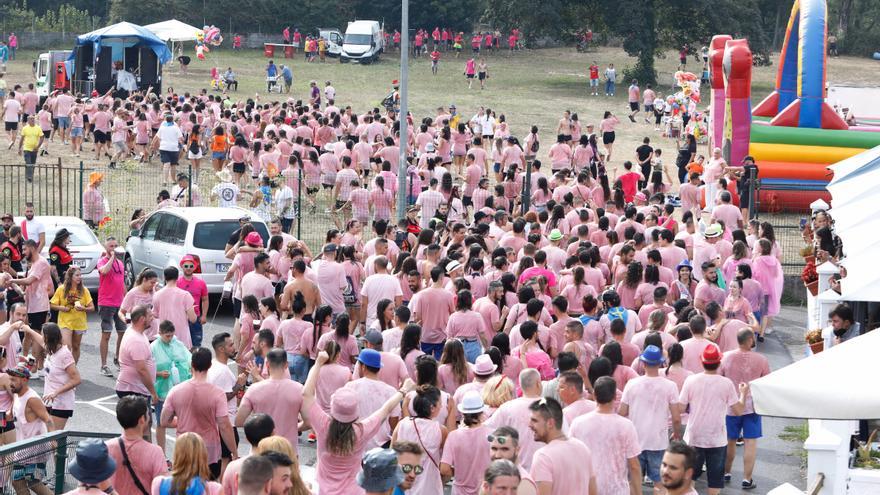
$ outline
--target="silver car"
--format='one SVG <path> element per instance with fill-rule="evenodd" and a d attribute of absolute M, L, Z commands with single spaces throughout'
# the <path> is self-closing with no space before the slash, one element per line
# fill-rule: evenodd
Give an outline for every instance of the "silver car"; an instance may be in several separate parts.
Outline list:
<path fill-rule="evenodd" d="M 98 289 L 99 277 L 96 267 L 98 260 L 105 249 L 93 232 L 81 219 L 71 216 L 37 216 L 36 219 L 46 227 L 45 240 L 45 245 L 41 253 L 43 257 L 48 259 L 49 248 L 58 230 L 65 227 L 71 234 L 71 242 L 68 248 L 73 258 L 73 266 L 80 267 L 83 277 L 83 283 L 86 288 L 93 290 Z M 15 225 L 21 225 L 24 217 L 14 217 Z"/>
<path fill-rule="evenodd" d="M 225 257 L 224 248 L 231 235 L 240 228 L 239 219 L 248 216 L 253 217 L 250 221 L 266 243 L 269 237 L 267 226 L 250 212 L 240 208 L 202 207 L 173 207 L 157 210 L 149 215 L 140 229 L 132 231 L 126 242 L 124 258 L 125 283 L 127 288 L 131 288 L 138 274 L 145 268 L 153 269 L 161 277 L 161 272 L 168 266 L 179 266 L 180 260 L 186 255 L 191 255 L 197 260 L 198 274 L 206 283 L 209 293 L 218 294 L 222 292 L 224 278 L 231 265 L 231 260 Z"/>

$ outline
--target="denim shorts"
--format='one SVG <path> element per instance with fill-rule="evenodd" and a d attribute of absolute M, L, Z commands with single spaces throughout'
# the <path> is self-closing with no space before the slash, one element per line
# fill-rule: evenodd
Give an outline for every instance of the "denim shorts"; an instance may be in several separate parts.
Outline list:
<path fill-rule="evenodd" d="M 71 130 L 71 137 L 81 137 L 85 134 L 84 133 L 83 127 L 73 127 Z"/>
<path fill-rule="evenodd" d="M 58 117 L 58 127 L 61 128 L 65 129 L 70 127 L 70 121 L 69 117 Z"/>
<path fill-rule="evenodd" d="M 665 450 L 645 450 L 640 453 L 638 457 L 642 472 L 652 481 L 656 483 L 660 481 L 660 468 Z"/>
<path fill-rule="evenodd" d="M 734 440 L 741 437 L 745 439 L 756 439 L 762 437 L 762 427 L 761 416 L 755 413 L 746 414 L 739 416 L 726 415 L 726 421 L 727 439 Z"/>
<path fill-rule="evenodd" d="M 704 462 L 706 467 L 707 479 L 707 485 L 709 488 L 724 489 L 724 466 L 726 459 L 726 446 L 720 446 L 722 447 L 708 448 L 695 447 L 696 457 L 694 467 L 693 479 L 696 480 L 702 475 Z"/>

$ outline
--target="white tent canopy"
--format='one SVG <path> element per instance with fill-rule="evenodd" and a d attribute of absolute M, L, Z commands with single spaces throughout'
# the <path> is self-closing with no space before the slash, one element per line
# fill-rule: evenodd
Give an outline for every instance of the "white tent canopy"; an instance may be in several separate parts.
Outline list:
<path fill-rule="evenodd" d="M 762 415 L 782 417 L 843 420 L 880 418 L 880 394 L 875 393 L 873 386 L 876 369 L 877 350 L 880 346 L 880 331 L 874 331 L 852 339 L 805 359 L 796 362 L 750 383 L 756 412 Z"/>
<path fill-rule="evenodd" d="M 174 19 L 169 20 L 144 26 L 148 30 L 152 32 L 163 41 L 170 42 L 196 41 L 198 35 L 203 30 Z"/>

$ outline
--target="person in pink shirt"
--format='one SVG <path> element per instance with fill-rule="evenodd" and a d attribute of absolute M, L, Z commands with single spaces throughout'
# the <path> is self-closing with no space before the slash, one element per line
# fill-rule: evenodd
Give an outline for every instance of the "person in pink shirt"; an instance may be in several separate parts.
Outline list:
<path fill-rule="evenodd" d="M 243 426 L 250 415 L 264 413 L 275 419 L 275 432 L 289 441 L 295 449 L 298 444 L 298 427 L 303 401 L 303 385 L 289 378 L 285 373 L 287 369 L 287 355 L 283 350 L 275 348 L 266 353 L 265 358 L 269 372 L 269 378 L 255 383 L 248 388 L 241 400 L 235 419 L 235 425 L 239 427 Z"/>
<path fill-rule="evenodd" d="M 147 491 L 153 479 L 168 474 L 168 468 L 165 456 L 158 446 L 143 439 L 149 424 L 147 401 L 137 397 L 130 396 L 121 398 L 116 404 L 116 418 L 123 430 L 123 434 L 116 438 L 110 439 L 105 442 L 109 454 L 116 462 L 120 468 L 116 469 L 110 480 L 118 493 L 143 493 L 138 484 Z"/>
<path fill-rule="evenodd" d="M 189 328 L 189 324 L 196 321 L 197 317 L 194 308 L 194 300 L 190 293 L 177 287 L 177 282 L 179 275 L 179 270 L 175 267 L 168 267 L 164 271 L 165 286 L 153 296 L 153 314 L 160 321 L 168 320 L 173 324 L 175 329 L 175 335 L 188 349 L 193 347 Z"/>
<path fill-rule="evenodd" d="M 120 398 L 131 395 L 139 396 L 153 403 L 158 403 L 159 399 L 155 389 L 156 365 L 145 332 L 153 322 L 153 313 L 147 306 L 137 305 L 130 311 L 131 325 L 126 331 L 123 337 L 119 356 L 120 372 L 117 378 L 115 389 Z M 145 431 L 145 439 L 150 440 L 150 430 L 148 427 Z"/>
<path fill-rule="evenodd" d="M 48 261 L 40 255 L 37 241 L 29 239 L 24 242 L 23 256 L 28 262 L 28 267 L 25 277 L 14 279 L 8 282 L 25 288 L 25 295 L 28 317 L 28 325 L 39 333 L 42 326 L 47 320 L 50 308 L 49 299 L 49 294 L 53 287 L 53 283 L 51 275 L 51 269 Z M 37 377 L 42 376 L 44 354 L 38 346 L 35 350 L 37 361 Z M 26 337 L 23 343 L 23 353 L 28 355 L 31 345 L 30 338 Z"/>
<path fill-rule="evenodd" d="M 489 444 L 486 440 L 493 430 L 483 424 L 485 406 L 479 392 L 471 391 L 466 393 L 457 407 L 462 416 L 462 423 L 463 427 L 449 432 L 444 446 L 440 463 L 440 473 L 446 483 L 454 474 L 453 493 L 463 495 L 478 495 L 483 474 L 490 463 L 490 453 Z"/>
<path fill-rule="evenodd" d="M 645 375 L 630 381 L 623 392 L 618 412 L 622 416 L 631 420 L 637 432 L 641 452 L 638 457 L 642 472 L 658 486 L 661 480 L 660 470 L 663 453 L 668 446 L 670 434 L 668 419 L 672 418 L 672 438 L 680 439 L 681 424 L 679 407 L 677 403 L 679 391 L 674 383 L 659 375 L 659 367 L 664 363 L 663 352 L 658 346 L 648 345 L 640 356 L 640 360 L 645 370 Z"/>
<path fill-rule="evenodd" d="M 564 425 L 563 430 L 567 432 L 569 427 L 575 419 L 594 411 L 596 408 L 596 403 L 588 399 L 584 398 L 584 377 L 578 372 L 569 370 L 560 374 L 557 384 L 557 390 L 563 410 L 563 419 Z"/>
<path fill-rule="evenodd" d="M 519 376 L 519 387 L 522 392 L 522 396 L 502 404 L 486 422 L 487 426 L 494 428 L 502 426 L 509 426 L 518 431 L 520 435 L 519 441 L 520 449 L 519 458 L 522 466 L 528 471 L 532 466 L 532 460 L 535 453 L 544 444 L 534 436 L 534 432 L 529 427 L 530 417 L 529 406 L 542 399 L 542 387 L 540 374 L 534 369 L 524 369 Z M 562 423 L 560 418 L 560 429 Z"/>
<path fill-rule="evenodd" d="M 698 495 L 697 491 L 693 488 L 693 476 L 695 468 L 696 458 L 695 449 L 680 441 L 672 441 L 663 455 L 661 473 L 662 485 L 668 495 Z"/>
<path fill-rule="evenodd" d="M 366 418 L 360 418 L 358 412 L 358 396 L 353 390 L 343 387 L 334 393 L 331 401 L 329 414 L 318 405 L 315 394 L 319 376 L 329 357 L 325 351 L 318 355 L 315 365 L 310 372 L 303 391 L 303 418 L 311 424 L 316 434 L 318 455 L 316 478 L 320 489 L 318 495 L 352 494 L 363 495 L 365 491 L 356 484 L 356 477 L 367 440 L 374 437 L 389 415 L 409 391 L 414 390 L 415 386 L 412 380 L 405 381 L 400 390 L 389 398 L 379 409 Z"/>
<path fill-rule="evenodd" d="M 62 88 L 55 98 L 55 105 L 53 111 L 54 115 L 58 122 L 58 128 L 61 134 L 62 144 L 67 144 L 68 133 L 70 130 L 71 124 L 69 116 L 71 108 L 75 102 L 75 98 L 68 94 L 68 88 Z"/>
<path fill-rule="evenodd" d="M 565 140 L 565 136 L 560 133 L 557 137 L 557 142 L 553 144 L 548 152 L 548 157 L 551 162 L 551 170 L 556 171 L 570 167 L 572 160 L 572 149 Z"/>
<path fill-rule="evenodd" d="M 632 123 L 636 123 L 635 116 L 640 112 L 640 89 L 638 85 L 638 81 L 635 79 L 633 79 L 628 89 L 628 100 L 630 111 L 628 117 Z"/>
<path fill-rule="evenodd" d="M 357 339 L 352 334 L 351 324 L 350 319 L 347 314 L 341 314 L 336 319 L 334 331 L 323 334 L 318 340 L 317 345 L 318 349 L 324 349 L 329 341 L 333 341 L 339 346 L 340 351 L 337 357 L 336 363 L 347 368 L 351 371 L 357 359 L 358 351 Z"/>
<path fill-rule="evenodd" d="M 746 400 L 742 412 L 738 415 L 731 407 L 726 418 L 726 428 L 728 441 L 724 473 L 730 473 L 736 456 L 736 442 L 741 436 L 744 440 L 743 463 L 744 478 L 741 485 L 742 489 L 750 489 L 755 487 L 755 483 L 752 477 L 757 453 L 757 440 L 762 436 L 761 425 L 761 417 L 755 411 L 751 395 L 747 394 Z M 753 351 L 755 344 L 755 338 L 753 330 L 749 328 L 743 328 L 737 334 L 738 349 L 726 352 L 721 359 L 720 373 L 731 380 L 738 386 L 743 383 L 747 384 L 770 373 L 769 362 L 765 356 Z"/>
<path fill-rule="evenodd" d="M 436 266 L 431 269 L 430 274 L 433 284 L 429 287 L 420 291 L 413 296 L 409 306 L 413 314 L 412 321 L 420 323 L 422 328 L 421 347 L 422 352 L 433 354 L 436 360 L 440 357 L 446 337 L 446 329 L 449 317 L 455 310 L 453 295 L 444 289 L 444 271 L 443 267 Z"/>
<path fill-rule="evenodd" d="M 605 162 L 610 163 L 612 155 L 613 145 L 616 138 L 615 132 L 615 128 L 620 122 L 618 118 L 609 111 L 605 111 L 602 119 L 599 125 L 599 131 L 602 135 L 603 144 L 606 152 Z"/>
<path fill-rule="evenodd" d="M 697 284 L 694 296 L 694 307 L 702 311 L 709 302 L 715 302 L 723 306 L 726 298 L 725 290 L 719 286 L 719 271 L 716 267 L 713 261 L 704 261 L 700 266 L 702 273 L 702 280 Z"/>
<path fill-rule="evenodd" d="M 464 74 L 468 82 L 468 89 L 471 89 L 473 81 L 475 76 L 476 70 L 476 64 L 474 58 L 470 57 L 467 61 L 465 67 Z"/>
<path fill-rule="evenodd" d="M 535 452 L 530 472 L 538 488 L 538 493 L 545 495 L 561 495 L 576 494 L 598 495 L 605 492 L 598 491 L 596 466 L 607 461 L 602 458 L 596 458 L 595 463 L 591 450 L 580 440 L 573 436 L 569 437 L 562 432 L 563 412 L 561 405 L 555 399 L 546 399 L 532 403 L 529 407 L 530 416 L 529 431 L 533 433 L 535 440 L 546 444 Z"/>
<path fill-rule="evenodd" d="M 696 457 L 694 478 L 698 480 L 706 464 L 708 495 L 718 495 L 725 484 L 724 471 L 727 446 L 726 419 L 729 411 L 738 416 L 743 413 L 749 389 L 748 383 L 739 383 L 739 394 L 732 380 L 718 373 L 722 357 L 718 348 L 713 345 L 706 347 L 700 358 L 704 371 L 690 376 L 685 381 L 678 399 L 682 408 L 690 406 L 688 424 L 683 440 L 696 449 Z"/>
<path fill-rule="evenodd" d="M 213 476 L 218 478 L 220 474 L 221 441 L 227 445 L 233 460 L 237 458 L 237 447 L 228 413 L 226 396 L 220 388 L 207 381 L 207 374 L 212 362 L 211 350 L 201 347 L 193 349 L 192 358 L 192 378 L 175 386 L 169 391 L 162 408 L 160 424 L 167 427 L 176 427 L 179 442 L 175 445 L 175 452 L 179 447 L 180 435 L 189 432 L 197 433 L 203 440 L 207 449 L 207 460 Z"/>

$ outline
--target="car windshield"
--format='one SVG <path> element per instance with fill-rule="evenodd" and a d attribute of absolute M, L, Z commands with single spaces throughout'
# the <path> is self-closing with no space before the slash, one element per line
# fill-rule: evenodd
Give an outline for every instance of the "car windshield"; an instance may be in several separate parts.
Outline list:
<path fill-rule="evenodd" d="M 55 237 L 56 232 L 62 228 L 66 228 L 71 234 L 71 242 L 70 246 L 75 247 L 89 246 L 97 244 L 99 243 L 93 232 L 87 227 L 83 225 L 54 225 L 50 226 L 47 226 L 46 233 L 47 246 Z"/>
<path fill-rule="evenodd" d="M 239 222 L 236 220 L 229 220 L 225 221 L 221 221 L 201 222 L 196 225 L 193 240 L 193 246 L 198 249 L 215 250 L 224 250 L 227 241 L 234 231 L 239 228 Z M 268 240 L 269 236 L 265 224 L 259 223 L 254 223 L 254 227 L 264 240 L 264 242 Z"/>
<path fill-rule="evenodd" d="M 372 37 L 367 34 L 362 34 L 346 33 L 344 40 L 344 44 L 361 45 L 370 45 L 372 41 Z"/>

